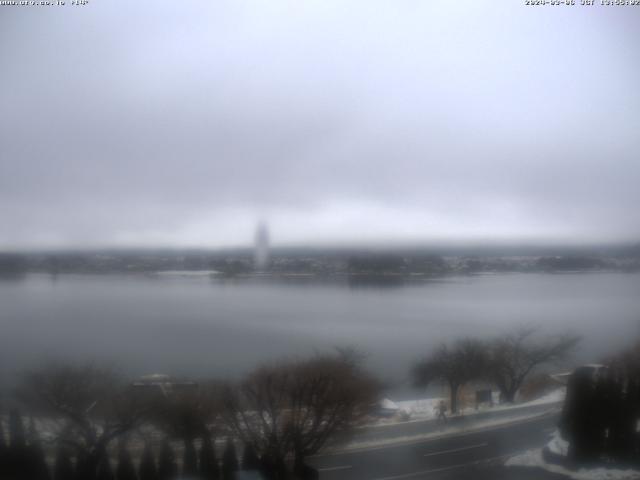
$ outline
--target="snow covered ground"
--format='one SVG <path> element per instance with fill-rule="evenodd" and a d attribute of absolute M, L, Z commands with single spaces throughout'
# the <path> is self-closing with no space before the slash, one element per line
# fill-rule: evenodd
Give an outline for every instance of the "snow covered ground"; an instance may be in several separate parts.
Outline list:
<path fill-rule="evenodd" d="M 572 471 L 561 466 L 547 463 L 542 456 L 542 449 L 533 449 L 524 452 L 509 459 L 505 463 L 506 466 L 528 467 L 535 467 L 540 468 L 548 472 L 560 474 L 575 480 L 636 480 L 640 479 L 640 471 L 631 469 L 585 468 Z"/>
<path fill-rule="evenodd" d="M 547 443 L 547 448 L 554 454 L 565 458 L 568 454 L 569 446 L 569 442 L 562 438 L 558 430 L 555 430 L 551 436 L 551 440 Z"/>
<path fill-rule="evenodd" d="M 640 479 L 640 471 L 632 469 L 587 468 L 575 470 L 570 470 L 560 465 L 552 464 L 545 461 L 541 448 L 528 450 L 508 459 L 505 463 L 506 466 L 528 467 L 533 467 L 542 469 L 548 472 L 560 474 L 575 480 L 635 480 Z M 568 451 L 568 442 L 562 438 L 557 430 L 552 435 L 547 447 L 554 453 L 562 456 L 566 456 Z"/>
<path fill-rule="evenodd" d="M 386 398 L 381 402 L 381 406 L 385 411 L 390 412 L 395 411 L 395 414 L 388 417 L 378 419 L 375 423 L 380 425 L 384 425 L 415 421 L 422 421 L 436 418 L 438 412 L 437 407 L 441 401 L 444 401 L 448 407 L 449 403 L 448 398 L 427 398 L 425 399 L 420 399 L 395 402 Z M 497 403 L 498 397 L 498 392 L 493 392 L 494 402 L 494 406 L 482 405 L 477 410 L 473 407 L 469 407 L 461 409 L 460 414 L 466 417 L 471 416 L 475 413 L 491 411 L 500 411 L 530 407 L 540 405 L 559 403 L 564 400 L 566 389 L 562 387 L 534 400 L 528 402 L 500 405 Z"/>

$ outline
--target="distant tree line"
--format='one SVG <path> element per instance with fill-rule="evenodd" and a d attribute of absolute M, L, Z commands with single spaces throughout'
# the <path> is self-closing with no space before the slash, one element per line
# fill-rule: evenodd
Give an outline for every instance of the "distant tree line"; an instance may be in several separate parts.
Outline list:
<path fill-rule="evenodd" d="M 606 268 L 608 264 L 604 259 L 595 257 L 579 256 L 556 256 L 554 257 L 543 257 L 537 260 L 536 264 L 541 270 L 562 271 L 571 271 L 590 270 Z"/>
<path fill-rule="evenodd" d="M 435 276 L 450 274 L 473 274 L 483 272 L 531 272 L 592 271 L 606 269 L 636 271 L 640 268 L 640 246 L 591 252 L 578 250 L 573 251 L 564 249 L 538 250 L 499 249 L 495 250 L 467 249 L 436 253 L 431 250 L 343 251 L 335 250 L 299 252 L 293 251 L 274 251 L 269 271 L 276 273 L 304 273 L 325 276 L 335 274 L 346 274 L 358 276 L 402 275 Z M 215 270 L 223 276 L 242 276 L 254 271 L 252 252 L 248 248 L 230 251 L 169 250 L 95 251 L 91 252 L 67 251 L 34 253 L 0 252 L 0 276 L 15 276 L 30 272 L 47 272 L 52 274 L 71 273 L 152 272 L 167 270 Z"/>
<path fill-rule="evenodd" d="M 28 267 L 27 260 L 23 255 L 11 253 L 0 253 L 0 276 L 11 276 L 18 275 L 22 274 L 26 272 Z"/>

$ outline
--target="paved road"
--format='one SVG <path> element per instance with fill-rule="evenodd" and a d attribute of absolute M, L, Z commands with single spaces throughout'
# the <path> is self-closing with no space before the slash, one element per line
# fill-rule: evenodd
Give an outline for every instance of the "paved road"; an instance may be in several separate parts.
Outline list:
<path fill-rule="evenodd" d="M 352 440 L 359 443 L 384 441 L 390 438 L 418 436 L 428 432 L 437 432 L 442 426 L 434 419 L 398 423 L 396 424 L 364 427 L 354 431 L 355 436 Z M 491 409 L 463 416 L 451 417 L 445 428 L 466 429 L 483 422 L 492 421 L 500 421 L 504 422 L 527 416 L 537 415 L 561 406 L 561 402 L 553 404 L 547 404 L 496 410 Z"/>
<path fill-rule="evenodd" d="M 558 418 L 557 411 L 531 419 L 499 427 L 437 439 L 418 441 L 405 444 L 373 448 L 371 449 L 317 456 L 310 459 L 310 463 L 320 470 L 320 480 L 369 480 L 438 479 L 475 480 L 486 479 L 516 480 L 564 478 L 552 475 L 545 475 L 525 469 L 515 469 L 503 467 L 502 463 L 506 457 L 526 449 L 542 446 L 555 428 Z"/>

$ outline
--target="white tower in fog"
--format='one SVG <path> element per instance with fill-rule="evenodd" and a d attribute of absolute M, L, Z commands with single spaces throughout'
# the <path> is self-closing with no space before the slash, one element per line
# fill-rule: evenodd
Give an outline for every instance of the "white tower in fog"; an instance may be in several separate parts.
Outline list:
<path fill-rule="evenodd" d="M 265 223 L 260 223 L 257 228 L 255 238 L 254 263 L 256 270 L 260 271 L 265 270 L 269 262 L 269 235 L 267 227 Z"/>

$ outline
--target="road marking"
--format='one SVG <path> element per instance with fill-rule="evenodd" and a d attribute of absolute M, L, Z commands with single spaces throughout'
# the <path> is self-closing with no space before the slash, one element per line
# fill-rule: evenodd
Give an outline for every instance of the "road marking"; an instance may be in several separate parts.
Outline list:
<path fill-rule="evenodd" d="M 514 454 L 505 454 L 507 455 L 502 455 L 472 462 L 433 469 L 392 476 L 383 477 L 374 479 L 375 480 L 397 480 L 419 476 L 450 470 L 458 468 L 470 466 L 502 459 L 512 456 Z"/>
<path fill-rule="evenodd" d="M 346 465 L 344 466 L 329 467 L 323 468 L 318 468 L 318 471 L 326 472 L 331 471 L 344 470 L 352 468 L 352 466 L 350 465 Z"/>
<path fill-rule="evenodd" d="M 458 448 L 435 452 L 424 454 L 425 457 L 433 456 L 450 453 L 458 452 L 472 449 L 484 447 L 488 446 L 488 443 L 485 442 L 480 444 L 474 445 Z"/>
<path fill-rule="evenodd" d="M 486 426 L 455 432 L 450 432 L 434 435 L 430 434 L 410 440 L 398 441 L 393 441 L 388 443 L 369 446 L 353 447 L 324 452 L 310 457 L 315 458 L 342 456 L 365 452 L 390 449 L 423 443 L 429 443 L 448 438 L 461 437 L 491 431 L 511 428 L 515 426 L 536 422 L 552 416 L 560 411 L 551 410 L 535 416 L 536 417 L 528 417 L 521 419 L 492 426 Z"/>

